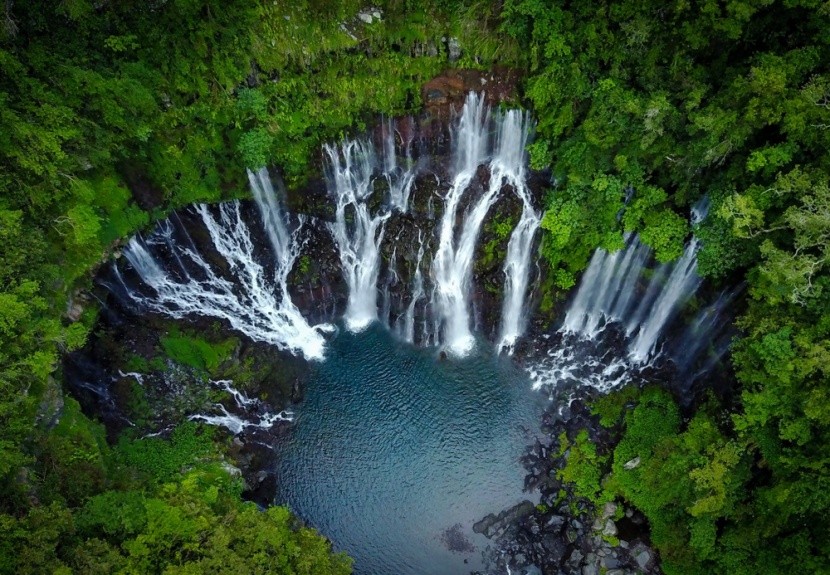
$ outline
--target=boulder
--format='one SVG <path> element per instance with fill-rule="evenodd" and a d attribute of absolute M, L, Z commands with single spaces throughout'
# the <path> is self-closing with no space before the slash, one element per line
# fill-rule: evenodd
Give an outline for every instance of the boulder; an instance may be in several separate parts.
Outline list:
<path fill-rule="evenodd" d="M 652 556 L 648 549 L 644 549 L 635 556 L 635 560 L 638 566 L 642 570 L 646 570 L 648 566 L 651 561 Z"/>
<path fill-rule="evenodd" d="M 559 515 L 551 515 L 545 524 L 545 530 L 559 532 L 565 524 L 566 519 Z"/>
<path fill-rule="evenodd" d="M 602 519 L 607 519 L 615 515 L 617 509 L 617 505 L 613 502 L 607 502 L 603 507 L 602 515 Z"/>
<path fill-rule="evenodd" d="M 574 571 L 578 569 L 582 562 L 584 558 L 582 552 L 578 549 L 574 549 L 570 555 L 567 561 L 567 565 Z"/>
<path fill-rule="evenodd" d="M 637 456 L 624 464 L 624 469 L 626 470 L 630 470 L 634 469 L 640 465 L 641 459 L 639 456 Z"/>

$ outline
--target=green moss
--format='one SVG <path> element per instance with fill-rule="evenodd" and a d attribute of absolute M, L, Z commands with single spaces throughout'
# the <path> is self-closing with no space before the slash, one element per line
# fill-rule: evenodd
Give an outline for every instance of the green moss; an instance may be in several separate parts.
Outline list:
<path fill-rule="evenodd" d="M 311 258 L 307 254 L 303 254 L 299 259 L 297 263 L 297 269 L 300 274 L 305 276 L 309 273 L 311 266 Z"/>
<path fill-rule="evenodd" d="M 626 385 L 612 391 L 606 395 L 599 397 L 592 401 L 590 407 L 592 413 L 600 418 L 600 424 L 605 427 L 612 427 L 620 423 L 625 413 L 626 406 L 636 401 L 640 394 L 640 389 L 635 385 Z"/>
<path fill-rule="evenodd" d="M 214 372 L 222 362 L 226 361 L 238 344 L 238 339 L 230 338 L 224 341 L 216 343 L 209 342 L 199 337 L 182 333 L 176 327 L 169 335 L 161 337 L 161 344 L 166 355 L 175 362 L 210 373 Z"/>
<path fill-rule="evenodd" d="M 186 421 L 174 429 L 169 440 L 156 437 L 137 439 L 121 438 L 117 446 L 116 455 L 117 460 L 143 474 L 151 481 L 162 482 L 171 479 L 177 474 L 196 464 L 216 459 L 217 455 L 213 442 L 213 428 Z"/>
<path fill-rule="evenodd" d="M 135 353 L 131 353 L 126 362 L 125 366 L 128 371 L 142 373 L 147 373 L 150 369 L 150 362 L 145 358 Z"/>

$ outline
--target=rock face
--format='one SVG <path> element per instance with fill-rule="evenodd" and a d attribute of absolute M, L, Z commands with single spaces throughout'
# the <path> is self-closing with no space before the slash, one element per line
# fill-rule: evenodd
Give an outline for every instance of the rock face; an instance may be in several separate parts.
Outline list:
<path fill-rule="evenodd" d="M 422 97 L 427 115 L 445 122 L 450 118 L 453 110 L 460 111 L 466 96 L 471 91 L 484 93 L 489 104 L 494 105 L 501 103 L 518 103 L 517 88 L 519 74 L 516 70 L 500 67 L 496 67 L 487 73 L 475 70 L 455 69 L 448 70 L 425 84 L 422 88 Z M 452 46 L 453 39 L 448 40 Z"/>
<path fill-rule="evenodd" d="M 541 573 L 545 575 L 573 574 L 588 575 L 631 575 L 638 574 L 655 575 L 661 573 L 654 550 L 649 547 L 649 533 L 643 516 L 632 509 L 625 509 L 611 501 L 596 510 L 586 501 L 576 498 L 557 477 L 557 471 L 565 465 L 564 456 L 559 456 L 559 438 L 562 432 L 572 438 L 579 429 L 588 429 L 599 450 L 609 449 L 613 438 L 596 422 L 582 401 L 576 399 L 564 415 L 550 409 L 543 415 L 543 438 L 529 447 L 523 459 L 528 474 L 525 483 L 528 490 L 539 490 L 540 505 L 522 504 L 523 513 L 515 513 L 513 508 L 498 514 L 489 515 L 476 524 L 477 530 L 493 540 L 495 548 L 491 561 L 497 569 L 514 573 Z"/>
<path fill-rule="evenodd" d="M 103 303 L 100 323 L 85 349 L 66 357 L 65 374 L 70 387 L 88 412 L 104 420 L 112 438 L 126 427 L 136 427 L 139 433 L 162 435 L 177 423 L 195 414 L 229 412 L 228 417 L 263 416 L 252 408 L 240 406 L 236 396 L 211 387 L 209 380 L 233 380 L 252 402 L 265 397 L 256 409 L 278 413 L 301 399 L 306 362 L 265 345 L 250 342 L 219 320 L 188 316 L 183 324 L 133 306 L 126 295 L 122 277 L 113 270 L 124 261 L 102 270 L 94 297 Z M 479 71 L 449 70 L 423 87 L 426 106 L 421 116 L 381 122 L 366 135 L 380 153 L 390 140 L 400 168 L 416 168 L 407 210 L 393 210 L 384 224 L 385 239 L 380 246 L 381 269 L 378 281 L 380 319 L 398 332 L 412 303 L 412 288 L 418 268 L 428 284 L 437 223 L 442 215 L 443 197 L 453 174 L 451 122 L 469 91 L 483 92 L 491 106 L 516 100 L 516 74 L 508 70 Z M 303 248 L 288 277 L 288 287 L 292 300 L 311 324 L 336 321 L 345 311 L 348 291 L 332 229 L 336 203 L 323 177 L 318 175 L 300 190 L 276 190 L 290 215 L 292 228 L 301 225 Z M 502 265 L 509 238 L 494 225 L 513 227 L 523 207 L 508 187 L 486 217 L 477 243 L 471 304 L 475 329 L 493 340 L 498 324 L 504 277 Z M 237 337 L 231 356 L 207 373 L 166 360 L 162 342 L 163 335 L 178 330 L 180 325 L 215 342 Z M 232 452 L 249 489 L 249 496 L 266 504 L 274 479 L 261 470 L 269 468 L 267 453 L 256 451 L 258 433 L 280 434 L 281 424 L 269 429 L 244 427 Z M 172 216 L 187 234 L 192 246 L 219 275 L 233 267 L 217 250 L 202 220 L 186 208 Z M 388 211 L 389 169 L 378 156 L 369 208 L 373 213 Z M 161 197 L 137 170 L 128 170 L 128 180 L 140 205 L 148 210 L 160 206 Z M 242 202 L 239 208 L 256 247 L 270 244 L 253 202 Z M 83 304 L 91 298 L 78 293 L 67 310 L 67 317 L 74 320 L 83 313 Z M 419 327 L 426 324 L 425 310 L 428 286 L 411 313 Z M 486 188 L 491 174 L 482 166 L 474 176 L 471 188 Z M 541 205 L 542 179 L 531 175 L 536 205 Z M 383 17 L 376 9 L 368 9 L 360 18 L 364 21 Z M 273 264 L 264 253 L 258 258 L 266 273 L 271 273 Z M 52 419 L 59 406 L 43 406 L 44 419 Z M 413 339 L 425 343 L 420 327 Z M 421 262 L 418 247 L 426 246 Z M 463 198 L 459 218 L 467 207 Z M 321 164 L 311 171 L 322 174 Z"/>
<path fill-rule="evenodd" d="M 129 427 L 139 436 L 165 436 L 176 426 L 195 414 L 222 415 L 227 412 L 229 425 L 250 423 L 237 434 L 229 453 L 244 482 L 246 497 L 262 505 L 271 504 L 276 479 L 267 470 L 273 467 L 273 451 L 266 446 L 281 439 L 290 424 L 278 421 L 272 425 L 256 426 L 271 414 L 279 412 L 302 400 L 303 382 L 308 370 L 304 361 L 266 345 L 227 338 L 234 336 L 210 320 L 194 318 L 189 327 L 208 341 L 230 342 L 233 347 L 226 358 L 208 372 L 164 358 L 162 339 L 182 328 L 176 321 L 150 314 L 138 314 L 101 289 L 98 297 L 107 304 L 102 311 L 94 334 L 84 348 L 65 357 L 63 364 L 64 382 L 85 412 L 104 423 L 110 439 L 115 440 L 120 432 Z M 59 415 L 60 405 L 51 402 L 42 408 L 42 418 L 47 425 Z M 235 381 L 235 392 L 249 402 L 243 407 L 234 395 L 215 383 L 222 380 Z"/>

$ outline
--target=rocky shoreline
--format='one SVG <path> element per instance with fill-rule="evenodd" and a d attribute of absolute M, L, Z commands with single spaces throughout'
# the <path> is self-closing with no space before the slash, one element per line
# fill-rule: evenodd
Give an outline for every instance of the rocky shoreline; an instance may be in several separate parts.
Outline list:
<path fill-rule="evenodd" d="M 572 399 L 571 403 L 552 403 L 543 416 L 542 437 L 529 447 L 521 461 L 527 471 L 525 490 L 540 493 L 540 503 L 536 505 L 526 500 L 509 509 L 489 515 L 474 525 L 474 531 L 493 540 L 490 561 L 501 570 L 516 575 L 655 575 L 661 573 L 658 555 L 650 545 L 648 526 L 642 513 L 610 501 L 597 509 L 589 502 L 574 495 L 570 486 L 561 480 L 558 473 L 565 465 L 570 452 L 566 449 L 562 453 L 560 438 L 564 436 L 573 440 L 577 433 L 587 430 L 599 450 L 611 451 L 615 440 L 613 433 L 599 425 L 597 418 L 590 413 L 583 399 Z"/>

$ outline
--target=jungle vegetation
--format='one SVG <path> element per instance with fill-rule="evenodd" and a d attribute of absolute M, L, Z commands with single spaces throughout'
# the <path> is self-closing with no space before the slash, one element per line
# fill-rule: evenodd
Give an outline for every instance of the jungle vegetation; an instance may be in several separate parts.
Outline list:
<path fill-rule="evenodd" d="M 624 400 L 610 396 L 595 408 L 620 437 L 613 454 L 598 454 L 584 435 L 575 439 L 573 462 L 565 475 L 591 500 L 622 498 L 646 513 L 667 574 L 830 572 L 830 343 L 828 146 L 830 142 L 830 5 L 816 0 L 547 1 L 543 0 L 392 0 L 376 3 L 384 18 L 365 24 L 356 15 L 367 6 L 355 0 L 152 0 L 140 3 L 84 0 L 5 2 L 0 7 L 0 525 L 0 573 L 196 573 L 207 572 L 348 573 L 348 561 L 279 507 L 262 512 L 240 499 L 240 484 L 222 469 L 222 444 L 196 425 L 183 425 L 169 440 L 125 438 L 114 445 L 62 390 L 60 356 L 83 345 L 97 317 L 94 305 L 70 314 L 97 267 L 128 236 L 178 206 L 245 196 L 244 167 L 278 165 L 290 186 L 302 184 L 321 142 L 363 128 L 377 117 L 418 111 L 421 84 L 446 67 L 510 66 L 522 70 L 521 97 L 539 120 L 530 153 L 533 168 L 551 168 L 554 182 L 546 197 L 542 252 L 550 267 L 549 300 L 573 286 L 595 247 L 621 248 L 624 231 L 637 231 L 662 262 L 676 258 L 692 230 L 703 241 L 699 270 L 715 284 L 747 283 L 746 303 L 731 356 L 736 392 L 710 399 L 686 414 L 664 390 L 646 390 Z M 711 200 L 710 216 L 694 231 L 688 227 L 689 208 L 704 195 Z M 444 38 L 458 37 L 462 58 L 450 64 Z M 622 466 L 635 455 L 643 462 L 634 470 Z"/>

